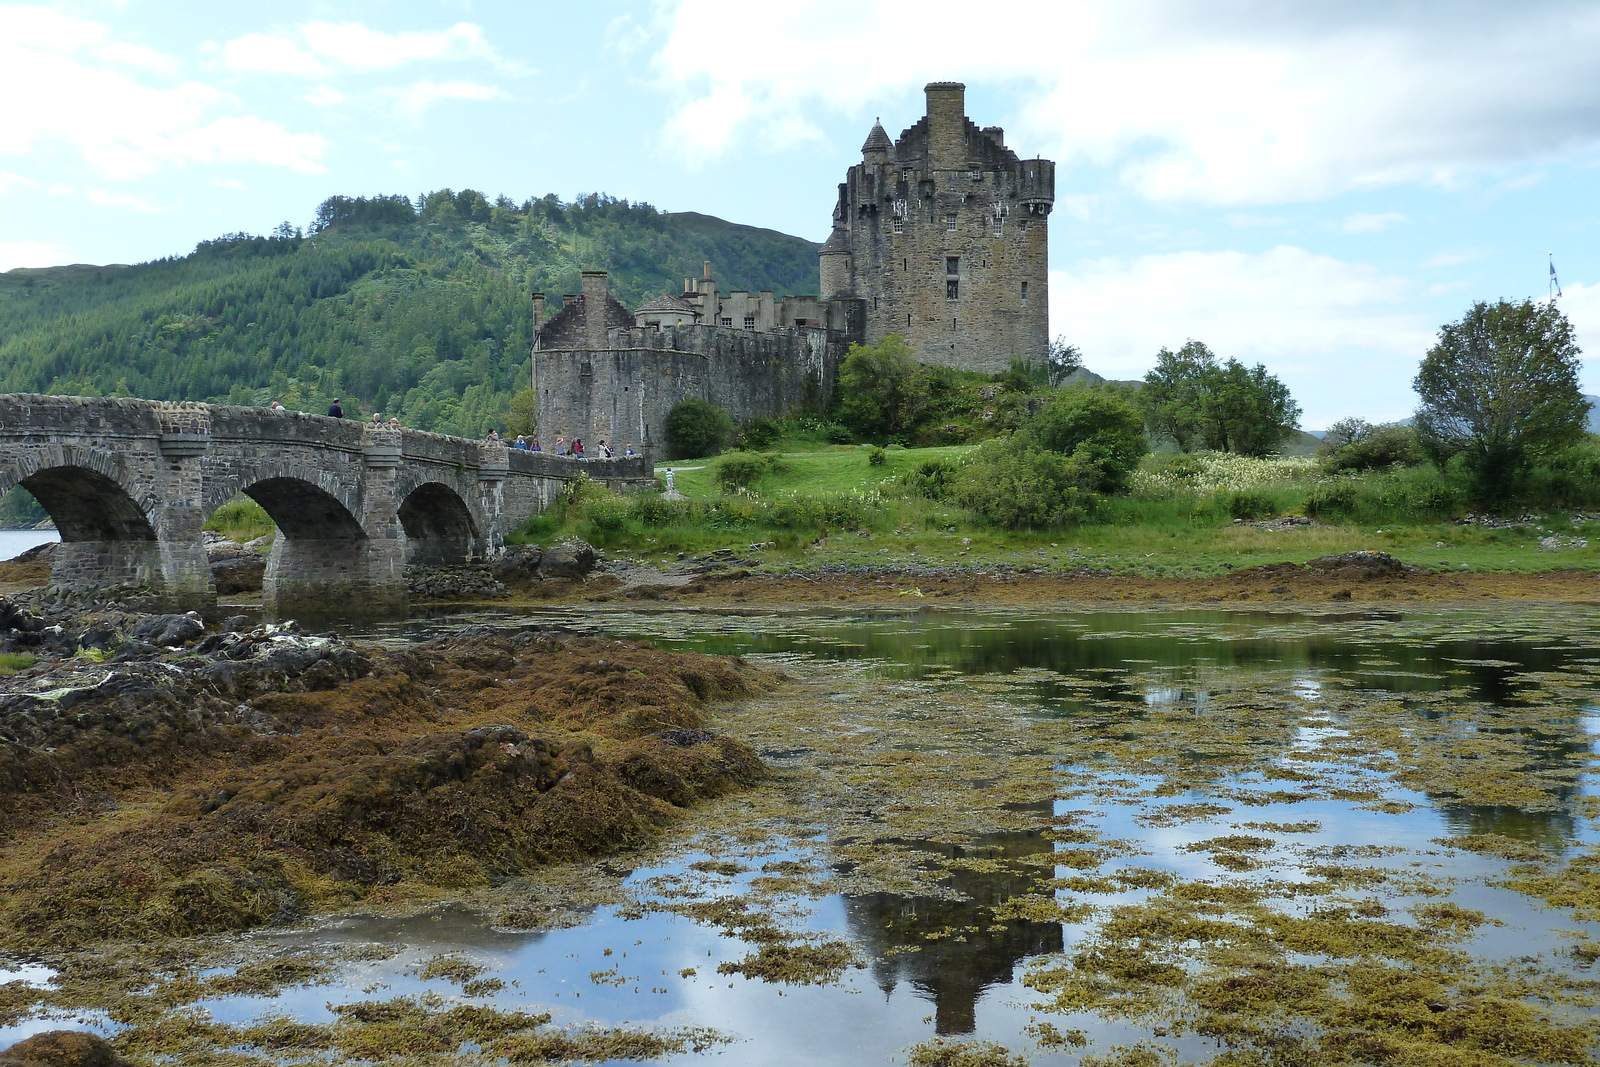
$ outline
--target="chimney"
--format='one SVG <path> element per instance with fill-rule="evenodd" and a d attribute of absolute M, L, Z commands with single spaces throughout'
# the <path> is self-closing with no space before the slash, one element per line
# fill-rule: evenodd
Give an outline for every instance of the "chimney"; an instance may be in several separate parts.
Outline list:
<path fill-rule="evenodd" d="M 933 167 L 938 170 L 964 170 L 971 153 L 966 143 L 966 120 L 964 102 L 964 84 L 959 82 L 932 82 L 925 86 L 929 127 L 929 144 Z"/>
<path fill-rule="evenodd" d="M 536 292 L 531 294 L 533 309 L 533 329 L 536 334 L 542 327 L 544 316 L 545 295 L 541 292 Z"/>
<path fill-rule="evenodd" d="M 607 348 L 608 276 L 605 271 L 583 271 L 582 276 L 585 345 L 592 350 L 599 350 Z"/>
<path fill-rule="evenodd" d="M 710 261 L 708 260 L 703 261 L 703 273 L 702 277 L 708 281 L 712 278 Z"/>

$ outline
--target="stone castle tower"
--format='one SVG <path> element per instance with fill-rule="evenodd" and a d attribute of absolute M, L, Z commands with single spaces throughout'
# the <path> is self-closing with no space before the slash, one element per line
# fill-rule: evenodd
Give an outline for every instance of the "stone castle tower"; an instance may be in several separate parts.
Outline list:
<path fill-rule="evenodd" d="M 822 300 L 853 304 L 861 335 L 870 343 L 900 333 L 923 362 L 989 372 L 1005 370 L 1014 356 L 1043 363 L 1048 351 L 1047 222 L 1054 200 L 1054 162 L 1042 159 L 1022 160 L 1004 144 L 1002 128 L 979 128 L 965 116 L 963 83 L 936 82 L 926 85 L 927 115 L 892 142 L 881 125 L 874 126 L 863 147 L 863 162 L 851 167 L 839 190 L 831 235 L 819 252 Z"/>

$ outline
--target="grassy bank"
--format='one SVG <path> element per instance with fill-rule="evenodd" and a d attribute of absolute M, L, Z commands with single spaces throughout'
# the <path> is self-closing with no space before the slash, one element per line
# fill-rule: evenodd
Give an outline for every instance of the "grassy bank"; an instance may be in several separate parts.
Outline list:
<path fill-rule="evenodd" d="M 615 553 L 657 563 L 728 548 L 777 570 L 840 565 L 1004 565 L 1066 571 L 1087 568 L 1123 575 L 1200 578 L 1267 563 L 1356 550 L 1381 550 L 1428 569 L 1523 573 L 1558 569 L 1600 570 L 1600 527 L 1582 512 L 1548 511 L 1506 519 L 1470 515 L 1461 486 L 1431 467 L 1398 468 L 1355 475 L 1329 476 L 1311 459 L 1199 455 L 1147 457 L 1125 493 L 1102 498 L 1087 521 L 1045 530 L 1005 530 L 946 500 L 929 498 L 928 485 L 972 453 L 970 446 L 917 449 L 834 446 L 815 451 L 771 454 L 763 473 L 746 488 L 729 491 L 718 483 L 718 459 L 671 464 L 680 501 L 652 493 L 622 498 L 591 484 L 574 485 L 556 507 L 524 524 L 519 537 L 538 542 L 576 536 Z"/>

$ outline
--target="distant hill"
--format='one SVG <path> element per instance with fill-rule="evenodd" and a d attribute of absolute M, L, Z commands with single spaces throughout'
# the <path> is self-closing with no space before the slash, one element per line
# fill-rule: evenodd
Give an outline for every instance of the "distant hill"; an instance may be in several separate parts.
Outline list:
<path fill-rule="evenodd" d="M 1583 394 L 1583 399 L 1589 403 L 1586 427 L 1589 433 L 1600 433 L 1600 396 Z M 1415 417 L 1407 417 L 1392 424 L 1408 426 L 1413 424 Z"/>
<path fill-rule="evenodd" d="M 553 196 L 521 202 L 490 201 L 475 191 L 443 190 L 420 197 L 330 198 L 320 206 L 310 235 L 284 227 L 268 237 L 234 233 L 203 242 L 189 255 L 133 265 L 26 268 L 0 273 L 0 392 L 28 391 L 258 404 L 275 397 L 293 409 L 322 411 L 333 396 L 344 397 L 347 414 L 379 409 L 411 426 L 476 436 L 502 423 L 511 393 L 526 382 L 533 290 L 552 298 L 579 291 L 581 270 L 609 270 L 612 294 L 631 309 L 660 292 L 675 292 L 709 260 L 720 289 L 770 289 L 782 295 L 818 292 L 817 245 L 802 239 L 693 212 L 669 213 L 596 194 L 566 204 Z"/>

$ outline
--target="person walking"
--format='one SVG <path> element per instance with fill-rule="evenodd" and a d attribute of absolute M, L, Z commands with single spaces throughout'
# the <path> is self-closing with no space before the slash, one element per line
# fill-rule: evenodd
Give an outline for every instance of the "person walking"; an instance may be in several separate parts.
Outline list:
<path fill-rule="evenodd" d="M 327 414 L 329 417 L 341 419 L 344 417 L 342 408 L 340 398 L 334 397 L 328 409 Z"/>

